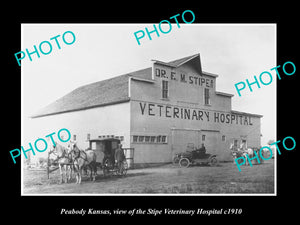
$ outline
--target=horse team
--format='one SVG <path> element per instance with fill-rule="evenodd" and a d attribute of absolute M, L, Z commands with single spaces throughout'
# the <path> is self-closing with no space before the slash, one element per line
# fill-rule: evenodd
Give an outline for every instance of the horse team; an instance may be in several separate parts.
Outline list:
<path fill-rule="evenodd" d="M 81 182 L 83 171 L 89 168 L 90 170 L 90 179 L 95 181 L 97 170 L 96 155 L 93 150 L 80 150 L 77 146 L 75 142 L 70 141 L 68 147 L 65 147 L 56 143 L 52 150 L 49 153 L 49 155 L 54 162 L 58 163 L 59 168 L 61 177 L 61 183 L 66 182 L 66 183 L 70 181 L 72 176 L 72 172 L 74 171 L 76 178 L 76 184 L 80 184 Z"/>
<path fill-rule="evenodd" d="M 239 148 L 233 145 L 232 143 L 230 146 L 231 154 L 232 152 L 233 161 L 235 164 L 235 159 L 242 157 L 244 157 L 246 163 L 243 165 L 249 165 L 249 164 L 248 157 L 253 158 L 254 154 L 254 151 L 259 151 L 259 149 L 257 148 L 245 148 L 247 147 L 243 144 L 245 143 L 241 143 L 240 147 Z M 260 159 L 261 163 L 263 161 L 260 156 L 261 155 L 257 154 Z M 254 159 L 255 160 L 257 161 L 257 159 Z M 247 158 L 247 154 L 248 156 Z"/>

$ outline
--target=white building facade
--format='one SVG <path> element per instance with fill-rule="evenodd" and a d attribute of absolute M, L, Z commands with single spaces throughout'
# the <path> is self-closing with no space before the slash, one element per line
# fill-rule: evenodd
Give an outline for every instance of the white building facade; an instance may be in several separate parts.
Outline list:
<path fill-rule="evenodd" d="M 60 130 L 62 128 L 67 128 L 82 149 L 88 148 L 89 144 L 88 140 L 105 135 L 112 135 L 120 137 L 125 148 L 134 148 L 134 163 L 162 163 L 171 162 L 174 153 L 185 151 L 188 145 L 200 146 L 204 144 L 208 153 L 216 154 L 219 161 L 232 161 L 229 145 L 233 143 L 238 146 L 243 142 L 249 147 L 260 147 L 261 128 L 260 121 L 262 116 L 243 112 L 233 111 L 231 107 L 231 99 L 233 95 L 216 91 L 216 83 L 217 75 L 202 71 L 200 55 L 198 54 L 166 63 L 156 60 L 152 60 L 152 67 L 80 87 L 46 107 L 33 116 L 33 129 L 40 134 L 45 134 Z"/>

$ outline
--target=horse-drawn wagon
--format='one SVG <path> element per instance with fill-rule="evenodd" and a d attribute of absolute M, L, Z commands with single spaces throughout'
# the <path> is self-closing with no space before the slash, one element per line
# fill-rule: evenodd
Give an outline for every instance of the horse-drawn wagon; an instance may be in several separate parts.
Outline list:
<path fill-rule="evenodd" d="M 133 149 L 122 149 L 120 144 L 121 140 L 118 138 L 112 136 L 108 137 L 107 136 L 103 137 L 100 136 L 98 139 L 89 139 L 89 145 L 88 149 L 84 150 L 80 150 L 77 146 L 75 142 L 70 141 L 68 148 L 57 144 L 53 146 L 53 150 L 49 151 L 48 158 L 48 165 L 47 169 L 48 177 L 49 179 L 49 173 L 57 169 L 52 169 L 52 165 L 57 165 L 60 170 L 61 178 L 61 182 L 63 182 L 63 173 L 65 175 L 67 183 L 71 178 L 73 170 L 76 175 L 76 182 L 80 184 L 81 180 L 82 172 L 88 168 L 90 168 L 90 176 L 94 181 L 97 174 L 97 167 L 102 169 L 104 177 L 115 174 L 121 176 L 125 176 L 127 172 L 128 167 L 127 160 L 132 160 L 133 156 Z M 127 152 L 131 152 L 132 158 L 126 158 Z M 119 152 L 119 155 L 114 153 Z M 124 155 L 124 150 L 126 151 Z M 119 158 L 114 158 L 117 156 Z"/>
<path fill-rule="evenodd" d="M 128 168 L 128 164 L 126 158 L 127 153 L 124 153 L 125 158 L 123 159 L 121 163 L 117 164 L 115 157 L 115 152 L 121 142 L 120 139 L 113 137 L 100 137 L 98 138 L 89 140 L 89 145 L 90 143 L 89 149 L 93 150 L 96 154 L 96 163 L 98 167 L 102 168 L 104 176 L 108 176 L 113 174 L 125 176 L 127 172 Z"/>

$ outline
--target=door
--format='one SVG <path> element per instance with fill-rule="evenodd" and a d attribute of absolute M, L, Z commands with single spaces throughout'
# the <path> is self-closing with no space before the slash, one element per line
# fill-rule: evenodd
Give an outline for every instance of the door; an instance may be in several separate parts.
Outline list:
<path fill-rule="evenodd" d="M 173 157 L 176 153 L 182 152 L 185 152 L 188 146 L 193 146 L 197 148 L 200 146 L 200 130 L 196 130 L 178 129 L 172 129 L 171 133 L 172 135 L 172 144 L 171 148 L 172 150 L 171 152 Z"/>
<path fill-rule="evenodd" d="M 201 131 L 201 141 L 204 145 L 206 149 L 206 153 L 215 154 L 219 155 L 222 154 L 221 149 L 220 140 L 221 142 L 220 132 L 218 131 Z"/>

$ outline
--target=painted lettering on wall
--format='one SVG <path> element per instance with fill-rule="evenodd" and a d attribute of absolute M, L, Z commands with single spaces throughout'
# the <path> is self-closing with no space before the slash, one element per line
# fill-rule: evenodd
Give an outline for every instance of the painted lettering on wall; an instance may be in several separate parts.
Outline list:
<path fill-rule="evenodd" d="M 227 113 L 223 112 L 211 111 L 196 109 L 167 105 L 159 104 L 143 102 L 139 102 L 140 110 L 141 115 L 158 117 L 167 118 L 201 121 L 218 123 L 235 124 L 244 125 L 248 125 L 252 126 L 253 124 L 251 120 L 252 118 L 248 115 L 242 115 L 234 113 Z"/>
<path fill-rule="evenodd" d="M 187 83 L 193 85 L 203 86 L 209 88 L 213 88 L 214 84 L 214 80 L 212 79 L 204 78 L 203 76 L 195 75 L 188 75 L 184 73 L 181 72 L 177 73 L 173 71 L 172 71 L 169 73 L 167 73 L 167 71 L 163 69 L 156 68 L 155 71 L 155 76 L 158 77 L 167 79 L 177 81 L 184 83 Z"/>

